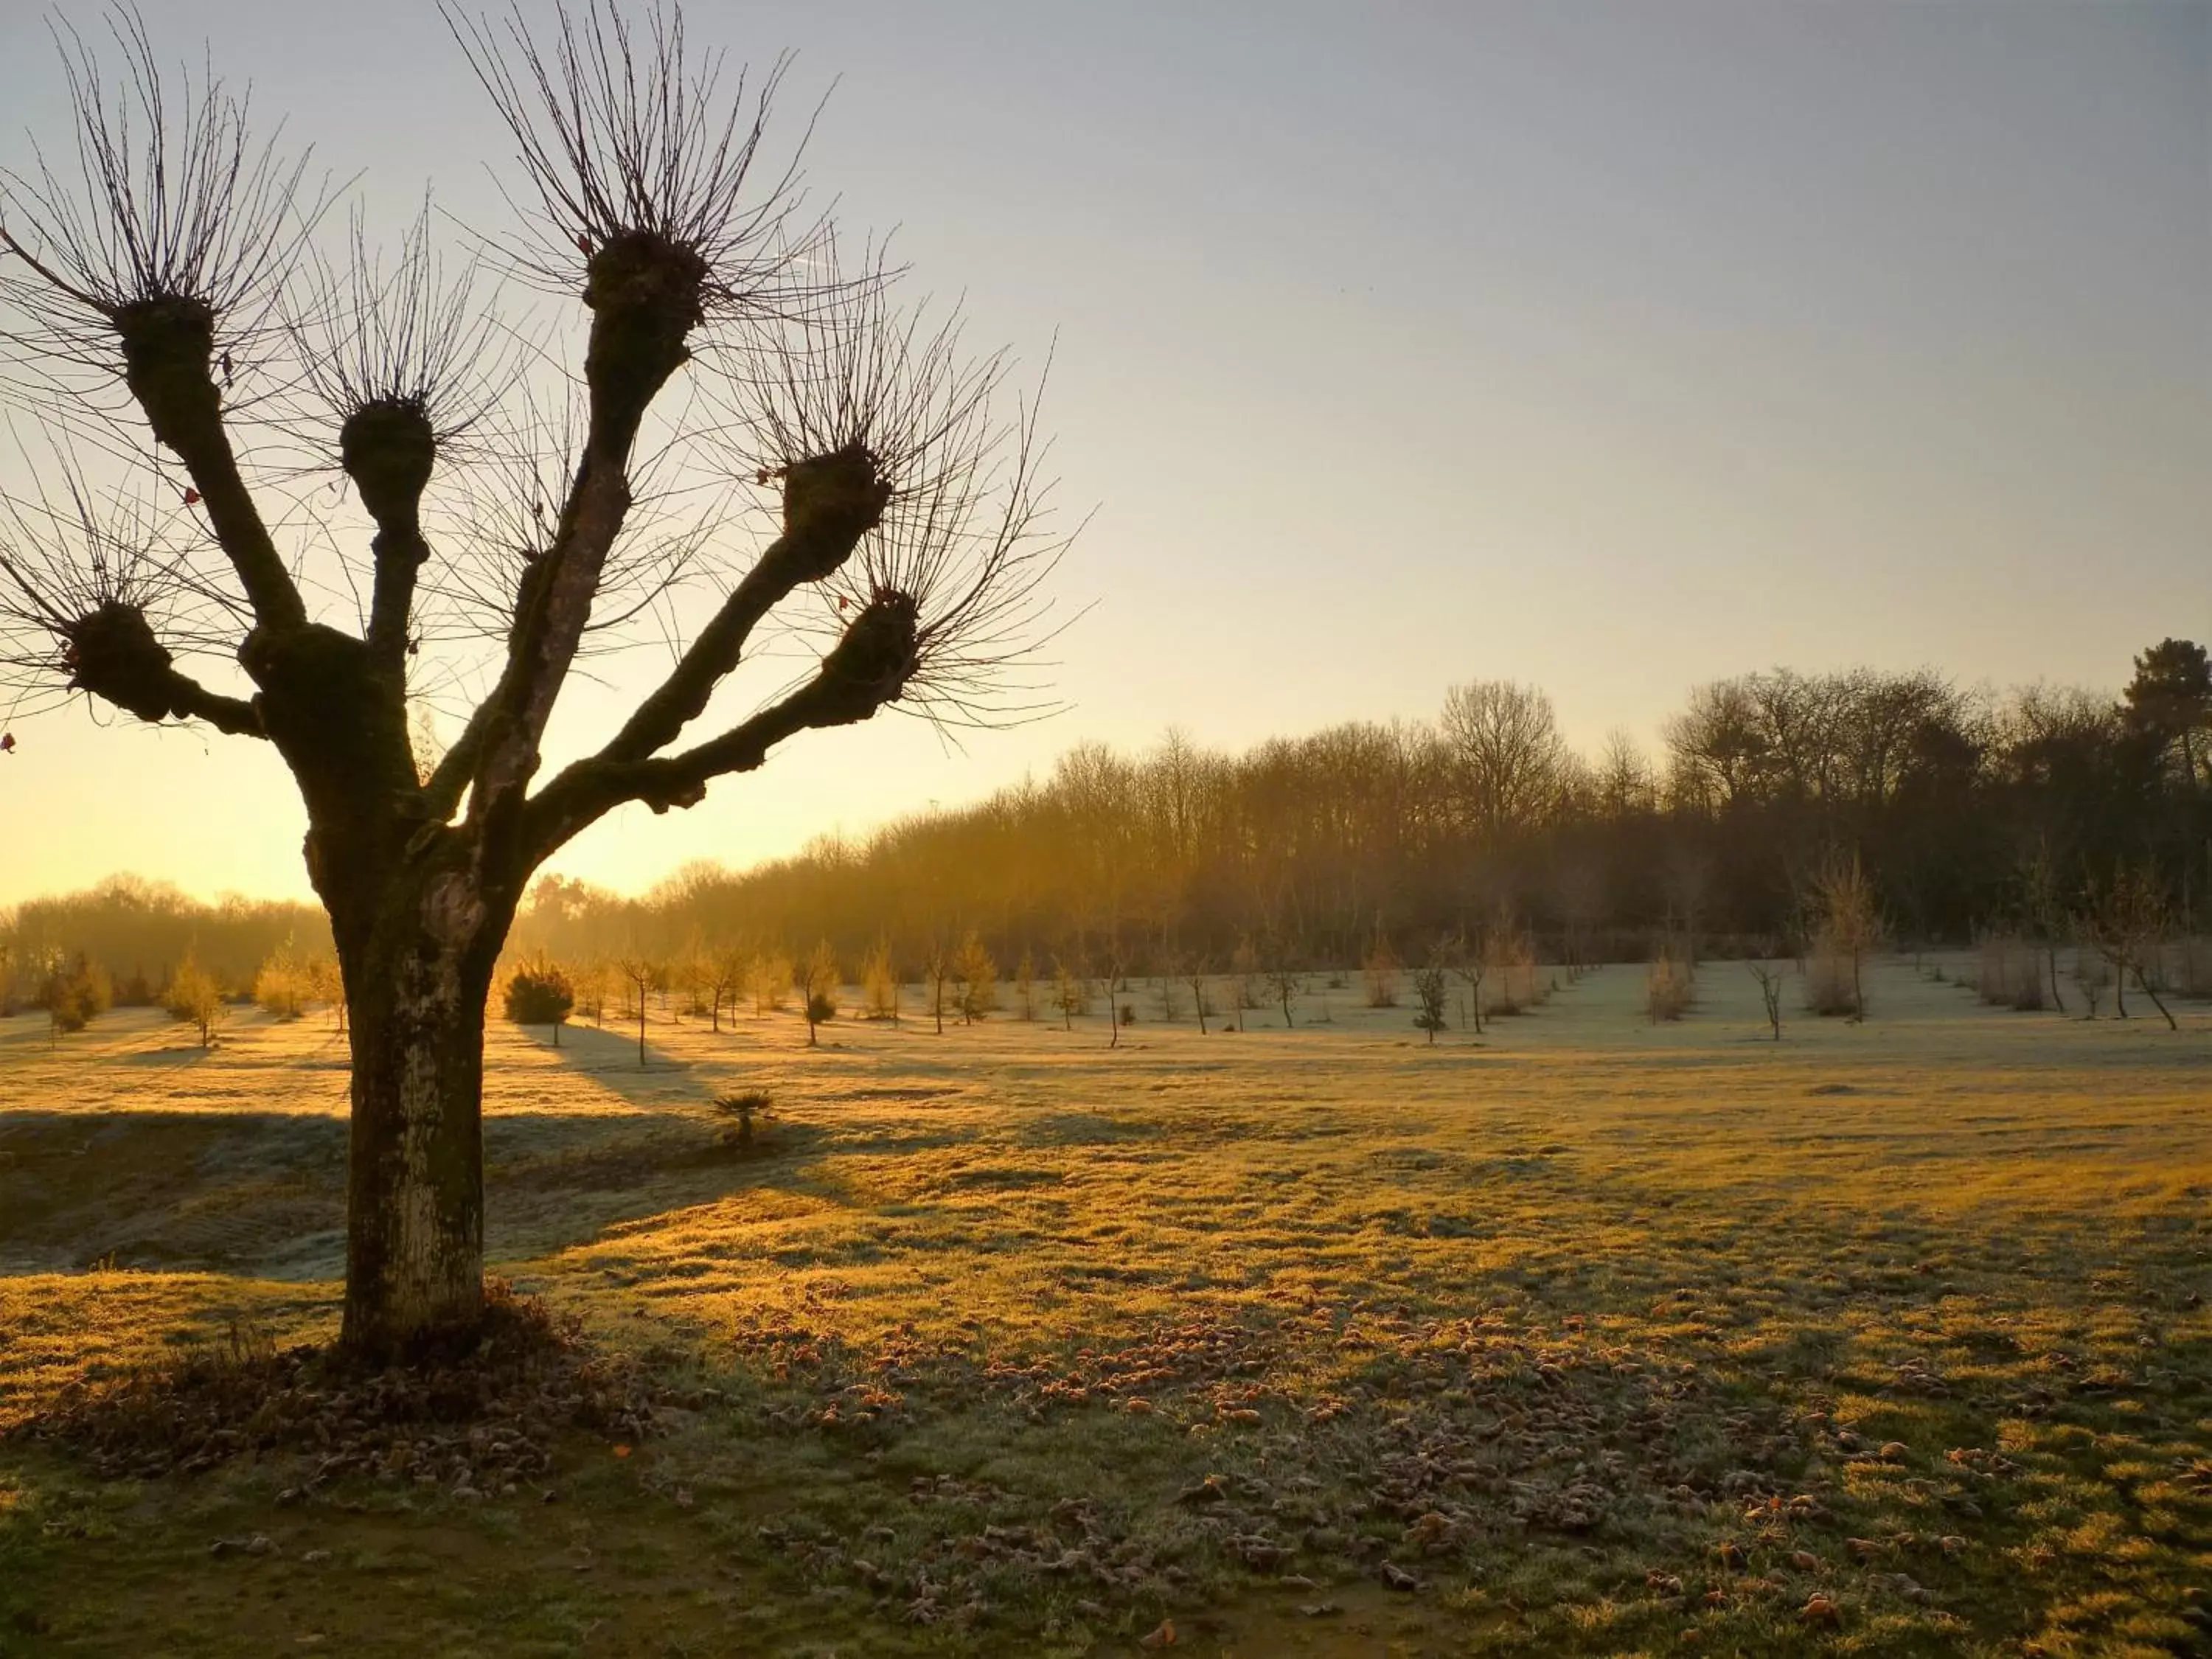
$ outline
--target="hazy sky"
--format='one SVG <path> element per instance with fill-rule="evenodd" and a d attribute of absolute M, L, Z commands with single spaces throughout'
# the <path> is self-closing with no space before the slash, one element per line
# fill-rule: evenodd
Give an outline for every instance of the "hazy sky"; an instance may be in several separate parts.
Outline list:
<path fill-rule="evenodd" d="M 952 750 L 908 719 L 805 738 L 689 813 L 611 817 L 555 860 L 564 872 L 637 887 L 696 857 L 739 863 L 1013 780 L 1079 738 L 1145 745 L 1171 723 L 1223 747 L 1346 719 L 1427 715 L 1455 680 L 1510 676 L 1546 686 L 1571 737 L 1592 748 L 1615 725 L 1647 735 L 1694 682 L 1765 665 L 1936 665 L 1962 680 L 2121 682 L 2131 652 L 2166 634 L 2212 636 L 2212 7 L 2199 3 L 1929 3 L 1109 4 L 694 0 L 690 29 L 757 62 L 796 48 L 791 116 L 837 78 L 808 167 L 854 228 L 893 227 L 923 286 L 964 295 L 975 326 L 1037 362 L 1059 331 L 1048 407 L 1066 504 L 1098 512 L 1058 579 L 1067 607 L 1094 606 L 1053 651 L 1064 716 Z M 0 768 L 0 903 L 127 867 L 197 890 L 303 893 L 301 809 L 266 746 L 73 714 L 25 724 Z M 428 0 L 141 0 L 161 45 L 215 58 L 385 208 L 435 182 L 441 201 L 482 223 L 502 212 L 482 162 L 512 178 L 503 142 Z M 63 133 L 52 53 L 27 0 L 0 2 L 0 160 Z M 579 711 L 597 719 L 656 665 L 645 658 Z"/>

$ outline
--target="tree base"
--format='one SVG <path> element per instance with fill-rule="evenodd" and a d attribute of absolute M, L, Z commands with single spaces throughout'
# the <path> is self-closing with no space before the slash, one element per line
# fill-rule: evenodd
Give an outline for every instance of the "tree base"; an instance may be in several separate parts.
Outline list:
<path fill-rule="evenodd" d="M 148 1479 L 204 1471 L 238 1456 L 298 1455 L 304 1460 L 295 1498 L 346 1477 L 414 1481 L 427 1474 L 450 1490 L 495 1497 L 548 1474 L 558 1439 L 580 1427 L 627 1443 L 654 1432 L 657 1406 L 675 1402 L 632 1358 L 593 1350 L 576 1322 L 495 1281 L 488 1285 L 484 1316 L 465 1354 L 398 1365 L 365 1364 L 340 1347 L 277 1346 L 266 1333 L 234 1323 L 225 1342 L 193 1351 L 179 1363 L 139 1371 L 104 1387 L 72 1384 L 49 1408 L 13 1432 L 64 1446 L 104 1479 Z"/>

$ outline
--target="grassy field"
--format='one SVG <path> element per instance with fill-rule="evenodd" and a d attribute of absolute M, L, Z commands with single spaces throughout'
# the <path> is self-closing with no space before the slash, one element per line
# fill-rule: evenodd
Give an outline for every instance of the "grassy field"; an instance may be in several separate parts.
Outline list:
<path fill-rule="evenodd" d="M 1641 969 L 1610 968 L 1486 1033 L 1424 1046 L 1408 1016 L 1315 984 L 1294 1030 L 1139 1024 L 1109 1052 L 1103 1021 L 929 1030 L 837 1021 L 812 1051 L 796 1018 L 652 1024 L 648 1068 L 620 1033 L 493 1031 L 489 1058 L 489 1247 L 498 1271 L 653 1367 L 685 1401 L 636 1444 L 574 1431 L 544 1478 L 480 1496 L 428 1476 L 337 1480 L 299 1501 L 299 1457 L 240 1458 L 200 1474 L 112 1481 L 36 1437 L 0 1439 L 0 1654 L 700 1655 L 1211 1653 L 2212 1655 L 2212 1017 L 2088 1023 L 1987 1010 L 1959 988 L 1893 963 L 1876 972 L 1866 1025 L 1793 1018 L 1780 1045 L 1762 1041 L 1755 987 L 1740 965 L 1711 965 L 1680 1025 L 1643 1022 Z M 65 1388 L 241 1333 L 287 1343 L 331 1333 L 342 1233 L 344 1042 L 318 1017 L 282 1027 L 242 1015 L 212 1054 L 135 1012 L 51 1047 L 42 1022 L 0 1022 L 0 1427 L 24 1422 Z M 734 1088 L 773 1098 L 761 1149 L 735 1156 L 710 1100 Z"/>

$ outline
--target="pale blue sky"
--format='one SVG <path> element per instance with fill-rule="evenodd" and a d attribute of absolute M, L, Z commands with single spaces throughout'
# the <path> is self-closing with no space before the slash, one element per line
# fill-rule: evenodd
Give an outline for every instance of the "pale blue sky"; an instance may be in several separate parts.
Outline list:
<path fill-rule="evenodd" d="M 2130 653 L 2165 634 L 2212 636 L 2212 8 L 2193 3 L 1297 4 L 698 3 L 690 29 L 759 63 L 795 47 L 791 115 L 837 78 L 808 168 L 854 228 L 892 227 L 926 287 L 964 293 L 975 325 L 1037 362 L 1059 331 L 1049 407 L 1066 503 L 1099 510 L 1058 581 L 1069 608 L 1096 606 L 1054 649 L 1063 717 L 947 751 L 902 719 L 805 740 L 690 813 L 611 819 L 555 861 L 568 872 L 635 887 L 699 856 L 739 863 L 1014 779 L 1082 738 L 1141 745 L 1171 723 L 1224 746 L 1346 719 L 1428 714 L 1454 681 L 1503 675 L 1542 684 L 1582 744 L 1619 725 L 1648 735 L 1694 682 L 1762 665 L 1936 665 L 1965 681 L 2121 680 Z M 0 766 L 0 902 L 130 867 L 202 890 L 303 891 L 300 813 L 274 757 L 258 744 L 94 723 L 80 714 L 28 725 Z M 220 65 L 395 213 L 432 179 L 443 203 L 481 223 L 501 213 L 480 161 L 507 169 L 502 141 L 428 0 L 144 0 L 156 38 L 174 52 L 210 42 Z M 0 158 L 24 158 L 23 126 L 58 137 L 59 97 L 39 13 L 14 0 L 0 8 Z M 580 740 L 620 697 L 620 684 L 577 709 Z"/>

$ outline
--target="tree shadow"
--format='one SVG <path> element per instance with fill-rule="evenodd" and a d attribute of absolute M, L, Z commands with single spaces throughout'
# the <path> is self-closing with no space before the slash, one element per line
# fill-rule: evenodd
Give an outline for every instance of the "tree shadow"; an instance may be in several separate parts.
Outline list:
<path fill-rule="evenodd" d="M 220 1045 L 220 1038 L 215 1047 L 204 1047 L 196 1041 L 185 1042 L 176 1046 L 131 1051 L 125 1054 L 102 1056 L 102 1063 L 131 1066 L 155 1066 L 171 1067 L 198 1064 L 207 1060 Z"/>
<path fill-rule="evenodd" d="M 522 1027 L 545 1052 L 570 1069 L 635 1102 L 665 1104 L 667 1085 L 694 1072 L 693 1062 L 653 1044 L 648 1036 L 641 1066 L 636 1030 L 571 1024 L 562 1026 L 557 1046 L 543 1036 L 543 1027 Z"/>
<path fill-rule="evenodd" d="M 76 1111 L 0 1110 L 0 1279 L 104 1266 L 173 1271 L 193 1270 L 283 1280 L 334 1279 L 343 1271 L 348 1124 L 340 1112 Z M 734 1127 L 708 1112 L 686 1108 L 659 1113 L 506 1111 L 485 1117 L 487 1255 L 494 1261 L 532 1258 L 594 1241 L 611 1229 L 763 1187 L 829 1193 L 819 1168 L 825 1155 L 864 1149 L 829 1125 L 769 1118 L 751 1150 L 734 1145 Z"/>

